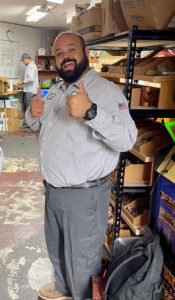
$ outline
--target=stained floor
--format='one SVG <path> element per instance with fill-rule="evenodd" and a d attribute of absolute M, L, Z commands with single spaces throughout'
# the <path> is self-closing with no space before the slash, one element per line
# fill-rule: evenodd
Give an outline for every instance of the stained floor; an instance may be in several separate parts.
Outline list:
<path fill-rule="evenodd" d="M 44 235 L 44 204 L 45 200 L 44 193 L 45 192 L 41 175 L 39 169 L 37 158 L 38 152 L 38 132 L 33 132 L 29 130 L 21 130 L 16 132 L 5 134 L 0 145 L 4 151 L 5 160 L 2 171 L 0 175 L 0 300 L 34 300 L 38 299 L 37 291 L 42 284 L 49 282 L 53 280 L 53 270 L 47 252 Z"/>

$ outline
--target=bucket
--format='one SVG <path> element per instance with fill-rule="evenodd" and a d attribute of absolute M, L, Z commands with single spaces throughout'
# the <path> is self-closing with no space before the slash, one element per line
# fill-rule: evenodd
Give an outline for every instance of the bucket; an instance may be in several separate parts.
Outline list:
<path fill-rule="evenodd" d="M 45 48 L 39 48 L 38 51 L 38 55 L 45 55 L 46 53 L 46 52 Z"/>

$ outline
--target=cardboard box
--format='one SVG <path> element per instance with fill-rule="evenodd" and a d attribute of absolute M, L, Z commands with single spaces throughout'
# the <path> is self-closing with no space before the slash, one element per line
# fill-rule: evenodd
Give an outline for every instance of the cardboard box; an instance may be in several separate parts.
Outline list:
<path fill-rule="evenodd" d="M 140 105 L 141 93 L 141 87 L 133 87 L 132 89 L 131 102 L 131 106 L 130 106 L 131 108 L 136 107 Z"/>
<path fill-rule="evenodd" d="M 159 94 L 160 90 L 159 88 L 146 86 L 142 86 L 141 89 L 140 101 L 140 105 L 146 107 L 158 107 Z"/>
<path fill-rule="evenodd" d="M 24 118 L 24 111 L 18 109 L 18 117 L 22 119 Z"/>
<path fill-rule="evenodd" d="M 5 117 L 8 118 L 15 118 L 19 117 L 19 110 L 16 106 L 15 108 L 0 108 L 0 112 L 5 112 Z"/>
<path fill-rule="evenodd" d="M 168 65 L 170 63 L 175 66 L 175 57 L 154 57 L 152 58 L 147 59 L 144 61 L 142 61 L 136 64 L 134 70 L 134 75 L 161 75 L 161 73 L 159 71 L 159 64 L 160 66 L 163 62 L 165 65 L 166 61 Z M 165 69 L 167 69 L 166 66 Z M 175 67 L 174 70 L 175 72 Z"/>
<path fill-rule="evenodd" d="M 24 126 L 24 119 L 23 118 L 19 118 L 19 126 L 20 128 Z"/>
<path fill-rule="evenodd" d="M 108 68 L 110 73 L 111 72 L 115 72 L 121 74 L 125 74 L 126 72 L 126 66 L 127 62 L 126 58 L 119 60 L 110 66 Z M 135 58 L 134 71 L 136 67 L 139 63 L 146 61 L 145 60 L 147 59 L 145 58 Z"/>
<path fill-rule="evenodd" d="M 154 154 L 157 149 L 161 147 L 170 143 L 171 143 L 171 139 L 168 134 L 162 130 L 161 131 L 157 130 L 149 130 L 145 132 L 138 137 L 137 138 L 136 142 L 133 147 L 135 150 L 144 155 L 150 155 Z M 144 142 L 145 141 L 147 142 Z"/>
<path fill-rule="evenodd" d="M 154 57 L 152 57 L 144 60 L 140 60 L 140 62 L 135 66 L 134 67 L 134 75 L 144 75 L 147 70 L 147 66 L 154 61 Z M 145 68 L 146 66 L 146 70 Z"/>
<path fill-rule="evenodd" d="M 147 197 L 140 197 L 135 199 L 125 206 L 122 205 L 122 211 L 126 216 L 133 224 L 135 226 L 142 226 L 146 224 L 148 224 L 149 220 L 149 198 Z M 143 209 L 143 212 L 137 216 L 135 218 L 131 213 L 132 209 Z"/>
<path fill-rule="evenodd" d="M 152 164 L 150 163 L 145 163 L 139 162 L 141 163 L 132 163 L 126 166 L 125 167 L 124 183 L 125 185 L 129 185 L 140 184 L 138 185 L 145 184 L 150 184 L 151 178 Z M 116 169 L 109 174 L 109 178 L 114 182 L 116 182 L 117 178 L 117 171 Z"/>
<path fill-rule="evenodd" d="M 175 1 L 173 0 L 120 0 L 120 1 L 124 16 L 128 26 L 129 27 L 133 25 L 137 25 L 139 29 L 163 29 L 167 28 L 172 19 L 175 15 Z"/>
<path fill-rule="evenodd" d="M 19 119 L 17 118 L 9 118 L 5 120 L 8 120 L 8 131 L 15 131 L 19 129 L 20 125 Z"/>
<path fill-rule="evenodd" d="M 134 235 L 130 229 L 127 229 L 123 230 L 125 229 L 120 229 L 119 236 L 119 237 L 124 238 L 126 238 L 134 236 Z"/>
<path fill-rule="evenodd" d="M 115 72 L 119 74 L 124 74 L 124 68 L 126 65 L 126 59 L 122 59 L 118 61 L 112 65 L 108 67 L 109 72 Z"/>
<path fill-rule="evenodd" d="M 87 41 L 99 38 L 101 37 L 101 7 L 94 7 L 92 8 L 87 10 L 83 13 L 80 15 L 76 16 L 72 18 L 72 22 L 71 27 L 72 31 L 77 32 L 81 35 L 82 35 L 85 40 L 86 41 Z"/>
<path fill-rule="evenodd" d="M 172 160 L 171 159 L 172 156 L 175 152 L 175 146 L 173 146 L 173 147 L 166 157 L 165 158 L 160 165 L 157 170 L 158 173 L 162 173 L 165 168 L 167 170 L 165 174 L 164 172 L 164 177 L 166 178 L 175 184 L 175 162 Z"/>
<path fill-rule="evenodd" d="M 120 3 L 120 0 L 102 0 L 102 35 L 103 37 L 106 36 L 113 34 L 115 34 L 129 30 L 125 20 Z"/>
<path fill-rule="evenodd" d="M 10 100 L 6 99 L 4 100 L 0 100 L 0 108 L 9 108 L 18 107 L 18 99 L 12 99 Z"/>
<path fill-rule="evenodd" d="M 8 91 L 8 77 L 0 77 L 0 92 L 1 94 L 9 92 Z"/>
<path fill-rule="evenodd" d="M 137 86 L 139 87 L 133 86 L 132 88 L 131 103 L 131 108 L 136 107 L 138 107 L 140 105 L 141 93 L 141 87 Z M 116 84 L 119 86 L 123 93 L 124 93 L 124 84 Z"/>
<path fill-rule="evenodd" d="M 116 181 L 117 175 L 117 170 L 116 169 L 114 170 L 109 174 L 109 178 L 113 180 L 114 181 Z"/>
<path fill-rule="evenodd" d="M 142 163 L 132 164 L 131 162 L 131 164 L 125 167 L 125 172 L 124 181 L 125 185 L 146 184 L 150 184 L 151 176 L 152 163 Z"/>

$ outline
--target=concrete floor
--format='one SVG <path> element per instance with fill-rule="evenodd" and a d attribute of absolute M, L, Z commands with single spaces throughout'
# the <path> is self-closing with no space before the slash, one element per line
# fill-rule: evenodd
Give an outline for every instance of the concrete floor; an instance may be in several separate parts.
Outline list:
<path fill-rule="evenodd" d="M 44 203 L 45 199 L 44 194 L 44 188 L 41 175 L 39 169 L 37 160 L 38 146 L 38 133 L 34 133 L 29 130 L 21 130 L 17 132 L 5 134 L 3 140 L 0 144 L 4 152 L 5 160 L 2 171 L 0 175 L 0 300 L 34 300 L 38 299 L 37 291 L 42 284 L 49 282 L 53 280 L 53 270 L 47 252 L 44 235 Z"/>

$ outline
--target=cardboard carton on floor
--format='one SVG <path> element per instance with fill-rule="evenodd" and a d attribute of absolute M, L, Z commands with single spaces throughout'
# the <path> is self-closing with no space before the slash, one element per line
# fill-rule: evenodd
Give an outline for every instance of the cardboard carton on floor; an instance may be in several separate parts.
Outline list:
<path fill-rule="evenodd" d="M 94 7 L 92 8 L 87 10 L 83 13 L 81 15 L 75 16 L 72 18 L 71 29 L 76 32 L 83 36 L 86 42 L 87 41 L 99 38 L 101 37 L 101 7 Z"/>
<path fill-rule="evenodd" d="M 19 111 L 18 107 L 13 107 L 15 108 L 0 108 L 0 112 L 5 112 L 5 117 L 8 118 L 15 118 L 19 117 Z"/>
<path fill-rule="evenodd" d="M 23 118 L 19 118 L 19 126 L 20 128 L 24 126 L 24 119 Z"/>
<path fill-rule="evenodd" d="M 17 118 L 9 118 L 7 119 L 8 121 L 8 130 L 6 131 L 15 131 L 19 129 L 20 125 L 19 119 Z"/>
<path fill-rule="evenodd" d="M 120 0 L 121 5 L 126 22 L 128 26 L 129 27 L 133 25 L 137 25 L 139 29 L 166 29 L 175 15 L 175 1 L 173 0 Z"/>
<path fill-rule="evenodd" d="M 129 30 L 125 20 L 120 3 L 120 0 L 102 0 L 102 35 L 103 37 L 106 36 L 113 34 L 115 34 Z"/>

